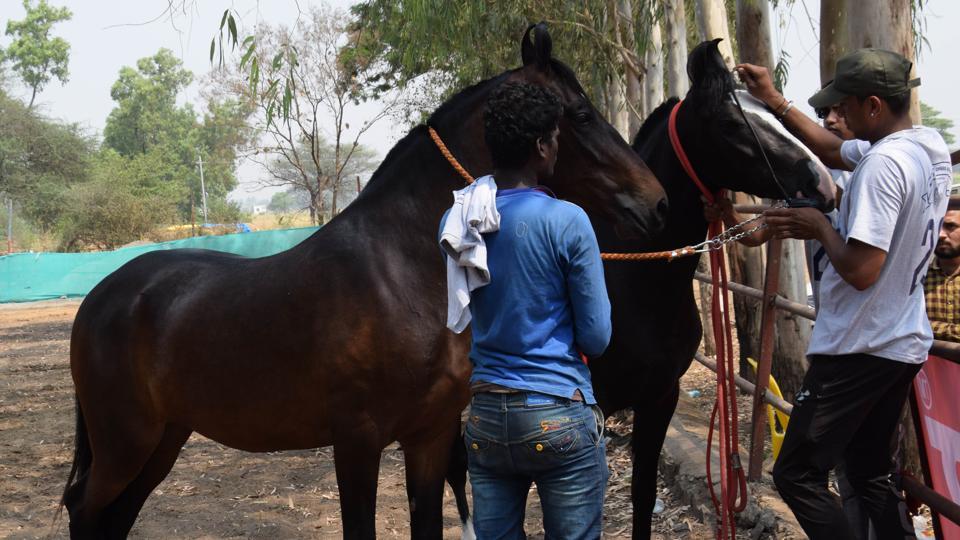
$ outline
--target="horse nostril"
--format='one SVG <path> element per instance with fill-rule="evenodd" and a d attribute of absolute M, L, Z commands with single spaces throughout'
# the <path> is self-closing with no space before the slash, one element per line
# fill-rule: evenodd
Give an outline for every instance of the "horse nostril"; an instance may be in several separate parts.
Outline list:
<path fill-rule="evenodd" d="M 656 206 L 658 216 L 662 219 L 666 219 L 669 208 L 668 200 L 664 197 L 659 200 Z"/>

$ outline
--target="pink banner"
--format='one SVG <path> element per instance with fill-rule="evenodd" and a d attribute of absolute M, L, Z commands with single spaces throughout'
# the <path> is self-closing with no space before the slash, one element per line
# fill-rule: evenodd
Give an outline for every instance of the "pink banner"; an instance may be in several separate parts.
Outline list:
<path fill-rule="evenodd" d="M 957 398 L 957 393 L 960 388 L 960 365 L 930 354 L 922 370 L 918 374 L 914 381 L 914 387 L 917 399 L 927 458 L 934 490 L 960 505 L 960 415 L 960 402 Z M 960 527 L 944 517 L 940 521 L 944 540 L 960 540 Z"/>

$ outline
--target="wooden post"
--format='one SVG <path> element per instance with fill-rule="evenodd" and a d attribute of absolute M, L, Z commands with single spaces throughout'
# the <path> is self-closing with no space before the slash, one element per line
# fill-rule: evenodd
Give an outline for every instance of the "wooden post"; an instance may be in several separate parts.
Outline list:
<path fill-rule="evenodd" d="M 778 290 L 780 273 L 780 258 L 782 247 L 782 240 L 775 238 L 768 242 L 767 247 L 766 275 L 764 286 L 764 302 L 761 323 L 760 355 L 753 401 L 751 446 L 748 473 L 748 480 L 755 481 L 761 479 L 763 463 L 765 432 L 767 427 L 764 395 L 768 386 L 773 355 L 776 312 L 775 302 Z"/>

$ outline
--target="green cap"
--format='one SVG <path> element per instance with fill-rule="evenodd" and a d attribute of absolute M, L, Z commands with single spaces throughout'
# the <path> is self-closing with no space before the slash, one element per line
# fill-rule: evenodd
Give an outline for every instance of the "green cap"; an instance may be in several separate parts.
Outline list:
<path fill-rule="evenodd" d="M 838 103 L 848 96 L 873 96 L 886 97 L 901 94 L 920 85 L 920 78 L 910 79 L 911 62 L 899 54 L 886 50 L 871 48 L 864 48 L 845 55 L 837 61 L 835 79 L 810 98 L 807 102 L 814 108 L 830 107 Z"/>

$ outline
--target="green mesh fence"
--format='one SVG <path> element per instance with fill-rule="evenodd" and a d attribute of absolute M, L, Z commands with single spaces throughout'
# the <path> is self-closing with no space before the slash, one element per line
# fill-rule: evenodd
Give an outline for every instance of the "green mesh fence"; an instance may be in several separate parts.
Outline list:
<path fill-rule="evenodd" d="M 107 252 L 81 253 L 17 253 L 0 257 L 0 303 L 33 301 L 66 297 L 77 297 L 84 296 L 105 277 L 133 258 L 150 251 L 186 248 L 206 249 L 232 253 L 249 257 L 261 257 L 271 255 L 290 248 L 299 243 L 316 231 L 316 227 L 265 231 L 217 236 L 195 237 L 168 242 L 124 248 Z"/>

